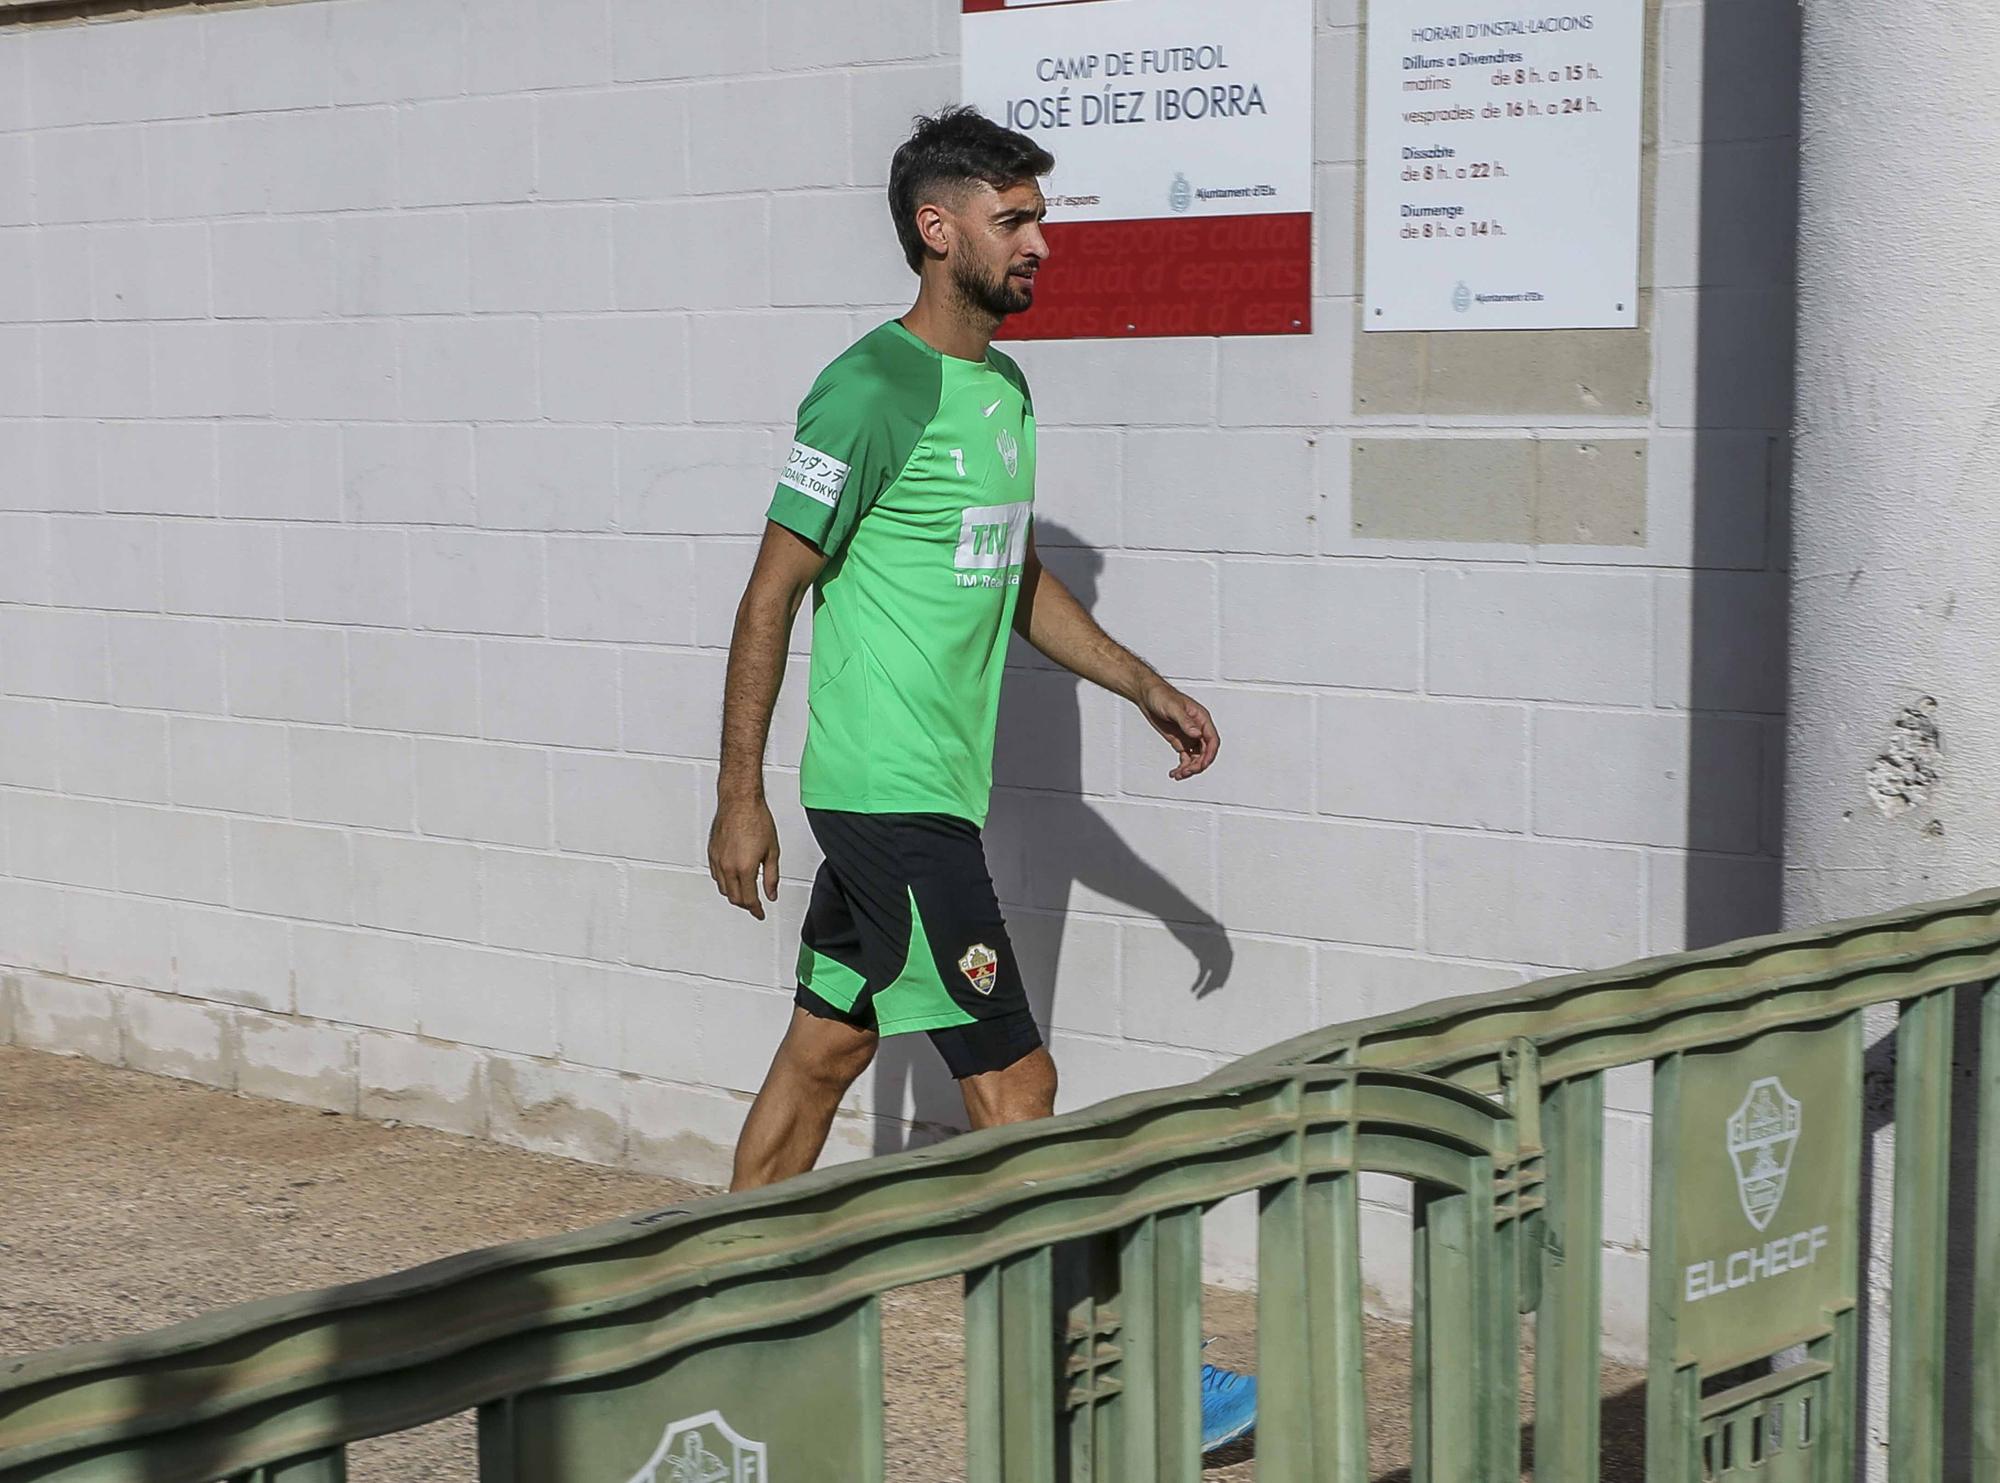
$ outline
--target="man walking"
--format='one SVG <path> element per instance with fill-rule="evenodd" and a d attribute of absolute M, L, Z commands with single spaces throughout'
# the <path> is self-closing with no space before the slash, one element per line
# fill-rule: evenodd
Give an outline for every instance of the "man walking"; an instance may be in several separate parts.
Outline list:
<path fill-rule="evenodd" d="M 1052 1114 L 1057 1074 L 1033 1019 L 982 849 L 996 722 L 1009 633 L 1017 632 L 1057 664 L 1132 701 L 1179 755 L 1172 777 L 1194 777 L 1214 761 L 1219 740 L 1209 712 L 1108 636 L 1036 556 L 1031 523 L 1037 446 L 1032 401 L 1020 368 L 990 343 L 1005 316 L 1028 310 L 1047 251 L 1040 179 L 1054 160 L 1031 140 L 963 107 L 922 120 L 894 157 L 888 196 L 902 250 L 921 284 L 913 309 L 867 334 L 823 371 L 800 407 L 796 437 L 736 619 L 726 683 L 718 804 L 710 841 L 710 868 L 721 895 L 760 919 L 779 882 L 779 842 L 763 788 L 763 754 L 795 614 L 809 590 L 815 604 L 801 798 L 824 857 L 804 923 L 793 1015 L 738 1142 L 731 1189 L 755 1188 L 813 1167 L 840 1101 L 885 1035 L 926 1031 L 945 1059 L 976 1129 Z"/>

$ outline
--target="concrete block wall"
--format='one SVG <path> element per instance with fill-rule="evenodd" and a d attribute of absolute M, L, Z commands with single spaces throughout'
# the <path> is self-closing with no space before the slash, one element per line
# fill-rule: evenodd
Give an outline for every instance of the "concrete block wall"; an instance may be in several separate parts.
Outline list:
<path fill-rule="evenodd" d="M 0 31 L 0 1036 L 232 1088 L 715 1179 L 778 1033 L 814 852 L 791 785 L 805 717 L 796 671 L 771 744 L 786 884 L 767 925 L 723 907 L 703 868 L 728 627 L 796 402 L 822 363 L 910 296 L 880 194 L 908 116 L 956 97 L 954 1 L 304 0 Z M 1730 936 L 1774 923 L 1783 659 L 1781 488 L 1789 398 L 1791 118 L 1716 69 L 1746 50 L 1783 74 L 1796 22 L 1783 0 L 1671 0 L 1650 12 L 1643 328 L 1562 335 L 1359 334 L 1360 11 L 1328 0 L 1317 16 L 1319 247 L 1312 337 L 1023 345 L 1045 432 L 1039 535 L 1049 561 L 1116 632 L 1215 709 L 1226 747 L 1210 776 L 1174 786 L 1162 745 L 1119 704 L 1020 654 L 1006 705 L 989 851 L 1062 1068 L 1064 1106 L 1200 1076 L 1237 1054 L 1312 1026 Z M 897 1148 L 960 1117 L 929 1047 L 895 1041 L 848 1102 L 832 1157 Z M 1614 1087 L 1613 1288 L 1644 1241 L 1644 1077 Z M 1398 1297 L 1397 1195 L 1370 1204 L 1379 1290 Z M 1248 1225 L 1217 1221 L 1217 1266 L 1249 1264 Z"/>

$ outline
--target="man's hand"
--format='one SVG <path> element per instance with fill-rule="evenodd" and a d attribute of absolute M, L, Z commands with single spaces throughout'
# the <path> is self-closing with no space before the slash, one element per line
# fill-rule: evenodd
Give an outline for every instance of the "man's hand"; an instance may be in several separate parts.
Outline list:
<path fill-rule="evenodd" d="M 1205 707 L 1164 681 L 1156 681 L 1142 695 L 1138 705 L 1148 721 L 1174 748 L 1179 756 L 1179 763 L 1168 775 L 1176 781 L 1185 780 L 1205 771 L 1214 760 L 1219 750 L 1219 738 L 1211 716 Z"/>
<path fill-rule="evenodd" d="M 1015 613 L 1015 628 L 1042 654 L 1073 673 L 1135 702 L 1152 726 L 1174 747 L 1180 759 L 1169 775 L 1179 782 L 1207 770 L 1220 750 L 1218 734 L 1207 709 L 1163 680 L 1151 667 L 1104 632 L 1065 584 L 1041 564 L 1031 527 L 1022 576 L 1022 589 Z"/>
<path fill-rule="evenodd" d="M 827 560 L 808 540 L 774 523 L 769 523 L 737 613 L 725 681 L 716 813 L 709 842 L 710 871 L 721 895 L 762 921 L 765 914 L 757 892 L 761 872 L 765 896 L 775 902 L 779 879 L 779 842 L 762 786 L 763 756 L 771 718 L 784 674 L 788 636 L 803 598 Z"/>
<path fill-rule="evenodd" d="M 761 921 L 766 916 L 758 891 L 760 873 L 764 895 L 771 901 L 776 901 L 779 881 L 779 842 L 774 820 L 766 802 L 759 798 L 720 802 L 712 827 L 708 853 L 711 873 L 720 894 Z"/>

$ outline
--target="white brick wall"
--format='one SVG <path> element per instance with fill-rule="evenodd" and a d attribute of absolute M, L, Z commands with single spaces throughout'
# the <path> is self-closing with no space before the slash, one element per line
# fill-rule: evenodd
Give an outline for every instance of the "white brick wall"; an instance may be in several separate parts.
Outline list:
<path fill-rule="evenodd" d="M 703 872 L 723 650 L 795 401 L 824 362 L 909 294 L 879 191 L 908 115 L 956 92 L 956 7 L 941 0 L 772 0 L 667 9 L 641 0 L 312 0 L 0 34 L 0 964 L 44 974 L 11 1021 L 23 1040 L 588 1154 L 713 1172 L 778 1029 L 813 849 L 788 790 L 804 721 L 797 664 L 774 731 L 787 894 L 766 926 L 725 909 Z M 1702 3 L 1668 0 L 1662 34 L 1651 413 L 1586 416 L 1356 414 L 1357 7 L 1330 0 L 1319 17 L 1320 292 L 1312 338 L 1017 346 L 1044 422 L 1043 542 L 1108 626 L 1213 705 L 1226 741 L 1214 774 L 1181 788 L 1147 727 L 1025 656 L 1007 706 L 990 850 L 1062 1062 L 1064 1105 L 1187 1076 L 1304 1027 L 1768 926 L 1776 913 L 1772 784 L 1782 708 L 1783 587 L 1769 489 L 1781 467 L 1791 256 L 1774 203 L 1791 181 L 1790 143 L 1762 88 L 1702 86 Z M 1647 530 L 1638 548 L 1534 548 L 1360 540 L 1348 528 L 1350 438 L 1494 430 L 1523 439 L 1610 435 L 1649 443 Z M 1780 0 L 1734 0 L 1732 26 L 1752 39 L 1782 23 Z"/>

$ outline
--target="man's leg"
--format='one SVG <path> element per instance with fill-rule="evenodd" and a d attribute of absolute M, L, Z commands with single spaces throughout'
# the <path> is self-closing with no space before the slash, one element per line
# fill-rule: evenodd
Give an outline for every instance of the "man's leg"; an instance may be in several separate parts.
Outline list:
<path fill-rule="evenodd" d="M 1052 1116 L 1057 1085 L 1056 1067 L 1046 1048 L 1041 1045 L 1003 1069 L 962 1077 L 958 1083 L 974 1130 Z"/>
<path fill-rule="evenodd" d="M 811 1169 L 822 1149 L 840 1100 L 873 1058 L 879 1038 L 875 1031 L 815 1016 L 795 1006 L 792 1020 L 756 1097 L 736 1147 L 731 1192 L 760 1187 Z"/>

